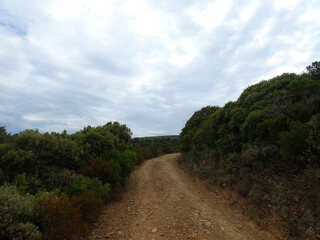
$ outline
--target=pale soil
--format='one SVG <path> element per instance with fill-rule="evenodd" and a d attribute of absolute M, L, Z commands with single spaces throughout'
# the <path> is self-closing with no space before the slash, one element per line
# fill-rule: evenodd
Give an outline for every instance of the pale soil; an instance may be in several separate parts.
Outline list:
<path fill-rule="evenodd" d="M 120 201 L 116 201 L 112 202 L 106 206 L 102 214 L 96 227 L 92 232 L 89 238 L 91 240 L 97 239 L 154 240 L 166 239 L 167 240 L 190 239 L 223 240 L 248 239 L 267 240 L 276 239 L 270 233 L 261 230 L 252 222 L 239 211 L 231 207 L 228 201 L 220 194 L 218 190 L 208 190 L 206 186 L 196 178 L 180 168 L 177 162 L 178 154 L 171 154 L 146 161 L 133 172 L 126 192 L 124 192 Z"/>

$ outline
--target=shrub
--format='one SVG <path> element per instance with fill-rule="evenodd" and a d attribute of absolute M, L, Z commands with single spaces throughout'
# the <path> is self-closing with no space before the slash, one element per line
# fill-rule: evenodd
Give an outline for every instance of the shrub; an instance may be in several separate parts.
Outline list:
<path fill-rule="evenodd" d="M 122 152 L 120 156 L 119 162 L 121 166 L 122 170 L 121 173 L 123 178 L 128 178 L 133 170 L 136 160 L 136 155 L 134 152 L 127 150 L 123 152 Z"/>
<path fill-rule="evenodd" d="M 288 118 L 286 115 L 282 114 L 279 115 L 273 119 L 268 121 L 269 134 L 270 134 L 272 140 L 273 140 L 277 141 L 279 138 L 279 133 L 283 131 L 287 131 L 288 129 Z"/>
<path fill-rule="evenodd" d="M 254 171 L 258 170 L 262 170 L 264 167 L 264 165 L 262 161 L 261 151 L 258 147 L 254 146 L 249 146 L 241 155 L 241 163 L 243 166 L 250 167 L 250 169 Z"/>
<path fill-rule="evenodd" d="M 274 161 L 280 158 L 280 150 L 278 146 L 276 145 L 266 145 L 261 148 L 261 155 L 265 162 L 269 161 Z"/>
<path fill-rule="evenodd" d="M 220 159 L 219 164 L 219 169 L 220 170 L 216 171 L 217 176 L 217 180 L 218 180 L 220 184 L 227 183 L 225 184 L 231 185 L 237 180 L 238 174 L 237 164 L 240 162 L 240 158 L 238 154 L 234 153 L 232 153 L 227 156 Z"/>
<path fill-rule="evenodd" d="M 251 199 L 256 205 L 261 206 L 263 203 L 263 201 L 268 192 L 268 190 L 266 184 L 261 181 L 256 181 L 256 182 L 252 184 L 252 187 L 250 192 L 249 195 Z"/>
<path fill-rule="evenodd" d="M 112 175 L 113 173 L 111 184 L 116 187 L 124 187 L 125 185 L 125 181 L 121 176 L 121 169 L 122 171 L 120 164 L 116 161 L 113 159 L 108 160 L 112 168 Z"/>
<path fill-rule="evenodd" d="M 308 146 L 307 152 L 309 156 L 310 162 L 316 163 L 319 164 L 320 154 L 320 114 L 318 114 L 313 116 L 308 124 L 310 127 L 310 132 L 307 140 Z"/>
<path fill-rule="evenodd" d="M 71 240 L 77 237 L 84 236 L 88 229 L 88 225 L 84 223 L 82 219 L 82 215 L 80 206 L 73 206 L 66 195 L 57 196 L 53 193 L 43 195 L 40 199 L 39 203 L 42 209 L 43 215 L 43 222 L 46 235 L 49 239 L 56 240 Z"/>
<path fill-rule="evenodd" d="M 34 166 L 34 154 L 30 151 L 26 151 L 19 149 L 15 150 L 13 145 L 9 144 L 0 144 L 0 168 L 3 169 L 4 173 L 2 184 L 4 181 L 11 182 L 13 181 L 16 175 L 24 172 L 28 172 L 30 166 Z"/>
<path fill-rule="evenodd" d="M 36 202 L 33 196 L 27 194 L 23 196 L 19 194 L 18 189 L 14 186 L 3 185 L 5 186 L 0 186 L 0 238 L 3 239 L 9 239 L 13 237 L 14 229 L 19 229 L 23 232 L 23 228 L 30 225 L 23 225 L 31 222 L 35 222 L 39 216 L 39 210 Z M 36 233 L 38 229 L 34 228 L 30 233 L 31 234 L 32 232 Z M 26 230 L 24 234 L 29 235 Z"/>
<path fill-rule="evenodd" d="M 307 125 L 299 122 L 292 122 L 290 125 L 290 130 L 285 132 L 280 133 L 280 143 L 282 151 L 283 151 L 284 157 L 290 158 L 294 158 L 302 155 L 306 149 L 308 145 L 307 146 L 306 137 L 308 136 L 308 132 L 309 130 Z"/>
<path fill-rule="evenodd" d="M 92 179 L 86 178 L 82 176 L 79 176 L 75 178 L 75 179 L 66 189 L 67 194 L 70 196 L 80 194 L 84 194 L 87 192 L 95 192 L 96 195 L 100 197 L 100 199 L 104 202 L 107 200 L 111 187 L 109 183 L 107 183 L 103 185 L 101 181 L 97 178 Z"/>
<path fill-rule="evenodd" d="M 137 153 L 137 159 L 136 164 L 139 165 L 143 163 L 144 159 L 143 153 L 139 153 L 138 155 Z"/>
<path fill-rule="evenodd" d="M 115 149 L 107 151 L 105 151 L 102 155 L 103 158 L 107 160 L 110 164 L 112 168 L 113 176 L 111 183 L 116 186 L 125 187 L 127 181 L 130 175 L 134 168 L 134 166 L 137 160 L 137 157 L 135 152 L 128 150 L 121 152 Z"/>
<path fill-rule="evenodd" d="M 41 189 L 42 189 L 42 182 L 36 174 L 32 176 L 27 176 L 26 173 L 24 173 L 16 176 L 15 181 L 15 185 L 17 185 L 20 192 L 26 193 L 35 194 Z"/>
<path fill-rule="evenodd" d="M 99 198 L 99 194 L 96 193 L 98 192 L 92 191 L 88 191 L 83 193 L 74 195 L 71 197 L 70 201 L 73 206 L 80 209 L 82 215 L 82 219 L 87 222 L 92 223 L 96 221 L 100 213 L 101 209 L 103 206 L 102 200 Z"/>
<path fill-rule="evenodd" d="M 99 158 L 95 158 L 97 159 L 87 161 L 83 167 L 79 170 L 79 172 L 88 177 L 93 178 L 97 177 L 104 183 L 110 182 L 112 179 L 112 169 L 110 163 L 109 164 L 106 160 Z"/>
<path fill-rule="evenodd" d="M 39 230 L 38 227 L 31 223 L 27 222 L 28 223 L 20 223 L 16 225 L 9 227 L 8 230 L 10 239 L 15 240 L 38 240 L 42 239 L 42 235 Z"/>
<path fill-rule="evenodd" d="M 105 203 L 108 198 L 110 190 L 111 192 L 111 187 L 109 183 L 102 185 L 102 182 L 97 178 L 93 178 L 95 179 L 89 179 L 88 182 L 86 190 L 81 193 L 92 192 L 93 192 Z"/>
<path fill-rule="evenodd" d="M 9 132 L 8 134 L 6 128 L 5 126 L 0 126 L 0 143 L 6 139 L 6 138 L 10 136 Z"/>
<path fill-rule="evenodd" d="M 100 197 L 103 202 L 106 202 L 109 196 L 109 192 L 111 191 L 111 187 L 109 183 L 104 184 L 101 188 L 100 193 Z"/>
<path fill-rule="evenodd" d="M 77 175 L 73 172 L 67 169 L 63 169 L 61 170 L 57 170 L 57 172 L 52 175 L 52 183 L 54 187 L 54 188 L 58 188 L 61 189 L 70 185 L 77 177 Z"/>
<path fill-rule="evenodd" d="M 82 193 L 88 190 L 88 186 L 90 181 L 89 179 L 82 176 L 77 176 L 74 180 L 70 185 L 66 187 L 66 191 L 69 196 L 79 193 Z"/>

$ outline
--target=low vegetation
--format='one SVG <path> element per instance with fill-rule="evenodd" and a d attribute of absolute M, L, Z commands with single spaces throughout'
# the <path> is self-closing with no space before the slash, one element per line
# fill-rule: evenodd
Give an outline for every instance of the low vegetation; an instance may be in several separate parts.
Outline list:
<path fill-rule="evenodd" d="M 146 138 L 136 138 L 132 139 L 131 143 L 133 144 L 133 148 L 134 150 L 137 154 L 137 159 L 138 163 L 140 163 L 147 159 L 153 158 L 166 154 L 173 153 L 181 151 L 180 150 L 179 146 L 180 142 L 179 138 L 175 137 L 148 137 Z"/>
<path fill-rule="evenodd" d="M 129 128 L 116 122 L 94 127 L 89 126 L 74 134 L 60 133 L 41 133 L 37 130 L 25 130 L 13 136 L 7 133 L 5 127 L 0 127 L 0 239 L 4 240 L 19 239 L 26 239 L 30 240 L 41 239 L 67 240 L 81 237 L 86 235 L 91 224 L 96 221 L 103 205 L 107 202 L 112 192 L 124 188 L 137 160 L 137 154 L 133 149 L 131 143 L 131 132 Z"/>
<path fill-rule="evenodd" d="M 228 186 L 249 200 L 250 208 L 280 216 L 285 223 L 290 234 L 295 237 L 306 239 L 320 239 L 320 62 L 313 62 L 307 69 L 306 73 L 301 74 L 287 73 L 251 86 L 245 89 L 237 101 L 227 103 L 224 107 L 212 106 L 207 106 L 196 112 L 187 122 L 181 133 L 181 149 L 186 165 L 201 175 L 210 179 L 224 186 Z"/>

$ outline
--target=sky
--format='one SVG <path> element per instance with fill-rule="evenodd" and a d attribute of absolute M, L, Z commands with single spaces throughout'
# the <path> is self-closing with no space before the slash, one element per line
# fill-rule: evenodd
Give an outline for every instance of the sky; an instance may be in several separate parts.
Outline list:
<path fill-rule="evenodd" d="M 134 136 L 146 136 L 179 134 L 182 128 L 194 112 L 208 105 L 224 106 L 227 102 L 237 100 L 244 89 L 251 85 L 287 72 L 302 73 L 312 62 L 320 60 L 320 0 L 314 0 L 176 0 L 89 0 L 0 0 L 0 126 L 6 126 L 8 132 L 17 133 L 25 129 L 38 129 L 42 132 L 60 132 L 65 129 L 70 133 L 77 131 L 88 125 L 97 126 L 112 121 L 117 121 L 128 126 L 132 131 Z"/>

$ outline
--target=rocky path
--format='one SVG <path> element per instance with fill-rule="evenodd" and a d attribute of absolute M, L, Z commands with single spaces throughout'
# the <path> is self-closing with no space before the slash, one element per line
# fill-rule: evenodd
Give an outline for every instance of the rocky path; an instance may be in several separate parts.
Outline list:
<path fill-rule="evenodd" d="M 107 205 L 102 214 L 96 227 L 88 239 L 92 240 L 101 239 L 163 240 L 194 239 L 219 240 L 248 239 L 267 240 L 276 239 L 269 233 L 264 231 L 260 231 L 255 225 L 239 212 L 231 208 L 227 201 L 216 192 L 208 190 L 203 184 L 178 167 L 177 160 L 180 154 L 171 154 L 146 161 L 133 172 L 127 191 L 124 193 L 121 200 Z"/>

